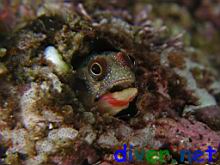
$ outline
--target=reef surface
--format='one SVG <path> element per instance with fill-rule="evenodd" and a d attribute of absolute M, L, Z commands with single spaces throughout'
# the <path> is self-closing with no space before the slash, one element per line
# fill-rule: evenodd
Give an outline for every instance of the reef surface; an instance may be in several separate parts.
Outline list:
<path fill-rule="evenodd" d="M 136 148 L 142 148 L 158 150 L 168 149 L 172 156 L 166 158 L 164 164 L 179 164 L 179 152 L 183 149 L 194 151 L 198 149 L 205 151 L 209 145 L 219 151 L 220 137 L 220 83 L 219 78 L 220 56 L 219 11 L 220 1 L 204 1 L 198 2 L 193 0 L 190 4 L 187 0 L 165 2 L 153 1 L 134 2 L 125 0 L 101 1 L 84 0 L 86 1 L 60 2 L 37 1 L 33 2 L 6 2 L 0 4 L 0 37 L 0 164 L 9 165 L 86 165 L 90 164 L 99 165 L 113 165 L 117 164 L 113 156 L 117 146 L 132 145 Z M 113 51 L 121 51 L 133 57 L 136 65 L 133 71 L 136 77 L 135 87 L 139 90 L 135 100 L 130 103 L 129 107 L 115 116 L 104 114 L 97 110 L 97 107 L 87 108 L 80 102 L 74 89 L 74 81 L 77 66 L 92 52 Z M 49 45 L 55 48 L 56 60 L 45 58 L 45 50 Z M 133 161 L 126 164 L 147 164 L 147 162 L 141 162 Z M 219 154 L 212 157 L 220 159 Z"/>

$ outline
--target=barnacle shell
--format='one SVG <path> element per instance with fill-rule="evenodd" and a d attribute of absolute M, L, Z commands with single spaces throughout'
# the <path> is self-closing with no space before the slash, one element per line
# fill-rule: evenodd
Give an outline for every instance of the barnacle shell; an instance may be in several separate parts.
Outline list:
<path fill-rule="evenodd" d="M 121 91 L 112 93 L 106 94 L 100 98 L 97 104 L 97 105 L 101 112 L 111 114 L 109 115 L 114 115 L 121 111 L 121 110 L 126 109 L 129 105 L 130 102 L 134 99 L 137 94 L 138 91 L 137 88 L 128 88 Z"/>
<path fill-rule="evenodd" d="M 54 65 L 56 71 L 60 74 L 65 73 L 69 71 L 69 66 L 63 61 L 62 57 L 58 52 L 58 51 L 55 47 L 51 46 L 47 46 L 49 47 L 46 47 L 44 52 L 45 56 L 45 59 L 51 62 L 52 64 L 53 65 Z"/>

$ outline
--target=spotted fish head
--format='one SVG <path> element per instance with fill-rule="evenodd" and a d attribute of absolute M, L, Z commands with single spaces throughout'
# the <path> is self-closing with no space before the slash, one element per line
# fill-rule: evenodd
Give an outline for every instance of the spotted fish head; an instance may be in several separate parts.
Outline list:
<path fill-rule="evenodd" d="M 93 54 L 86 59 L 84 61 L 76 71 L 76 83 L 75 83 L 77 94 L 80 100 L 85 106 L 90 107 L 94 106 L 96 104 L 98 105 L 98 109 L 102 112 L 107 113 L 114 115 L 129 106 L 129 102 L 137 95 L 137 90 L 134 86 L 135 79 L 135 75 L 133 71 L 134 65 L 133 60 L 129 56 L 122 52 L 103 52 L 99 53 Z"/>

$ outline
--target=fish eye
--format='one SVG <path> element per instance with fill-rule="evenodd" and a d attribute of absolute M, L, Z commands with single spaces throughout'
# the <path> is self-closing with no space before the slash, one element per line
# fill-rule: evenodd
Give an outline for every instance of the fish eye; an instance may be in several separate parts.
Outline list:
<path fill-rule="evenodd" d="M 106 74 L 107 64 L 105 60 L 106 59 L 98 58 L 94 60 L 89 64 L 89 69 L 88 67 L 90 75 L 96 80 L 101 80 Z"/>
<path fill-rule="evenodd" d="M 90 70 L 90 72 L 94 75 L 98 75 L 102 74 L 102 66 L 98 63 L 96 62 L 92 64 Z"/>

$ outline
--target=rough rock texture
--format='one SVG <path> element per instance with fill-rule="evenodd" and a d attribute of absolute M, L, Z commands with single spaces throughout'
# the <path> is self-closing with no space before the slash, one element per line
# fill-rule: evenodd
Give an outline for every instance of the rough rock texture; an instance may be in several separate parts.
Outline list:
<path fill-rule="evenodd" d="M 218 11 L 219 1 L 213 2 L 208 2 L 204 0 L 197 4 L 191 3 L 187 1 L 164 3 L 158 1 L 134 2 L 123 0 L 117 1 L 93 1 L 87 0 L 83 2 L 79 1 L 60 3 L 36 1 L 31 4 L 25 1 L 19 4 L 6 2 L 0 4 L 0 8 L 4 8 L 0 13 L 0 36 L 2 36 L 0 44 L 0 164 L 26 165 L 76 165 L 95 164 L 106 165 L 117 164 L 113 157 L 114 152 L 124 144 L 131 145 L 137 148 L 156 149 L 154 150 L 167 149 L 172 153 L 170 158 L 165 159 L 166 164 L 179 161 L 179 153 L 181 149 L 188 149 L 194 151 L 198 149 L 205 150 L 209 145 L 218 150 L 220 139 L 220 84 L 218 80 L 219 72 L 219 26 Z M 108 116 L 99 113 L 96 108 L 86 109 L 76 98 L 72 82 L 77 66 L 91 51 L 120 50 L 134 57 L 136 64 L 134 71 L 136 75 L 136 85 L 139 91 L 138 96 L 128 109 L 116 116 Z M 53 45 L 62 57 L 63 63 L 69 68 L 61 73 L 54 64 L 44 58 L 45 47 Z M 204 17 L 204 6 L 209 6 L 208 14 Z M 147 162 L 137 162 L 133 161 L 126 164 L 147 164 Z M 207 41 L 203 34 L 210 37 Z M 215 13 L 212 8 L 217 8 Z M 218 60 L 213 60 L 214 56 Z"/>

